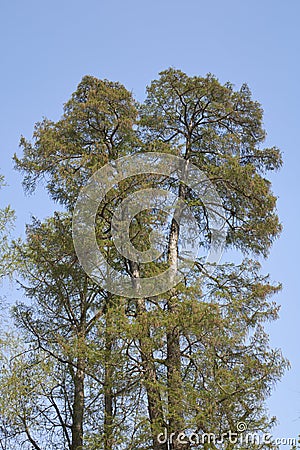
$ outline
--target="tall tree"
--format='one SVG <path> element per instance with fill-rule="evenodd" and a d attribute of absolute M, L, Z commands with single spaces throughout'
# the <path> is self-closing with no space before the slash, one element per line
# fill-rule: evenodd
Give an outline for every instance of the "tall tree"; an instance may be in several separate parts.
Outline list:
<path fill-rule="evenodd" d="M 92 77 L 84 77 L 71 99 L 65 106 L 65 112 L 63 118 L 57 123 L 53 123 L 47 120 L 37 124 L 34 135 L 35 141 L 34 145 L 22 138 L 21 145 L 24 149 L 24 157 L 22 161 L 15 157 L 18 168 L 26 172 L 24 183 L 25 188 L 28 192 L 33 189 L 37 180 L 45 174 L 48 178 L 47 187 L 52 198 L 71 208 L 76 200 L 80 189 L 91 175 L 95 171 L 110 160 L 123 156 L 133 151 L 137 145 L 138 141 L 136 133 L 133 128 L 136 122 L 137 113 L 136 104 L 133 100 L 131 95 L 121 84 L 98 80 Z M 156 420 L 160 394 L 155 385 L 155 370 L 148 343 L 150 336 L 140 338 L 141 351 L 149 400 L 148 405 L 151 421 Z M 136 275 L 133 263 L 129 260 L 122 269 L 128 271 L 134 279 Z M 111 212 L 103 206 L 102 220 L 110 225 Z M 139 321 L 144 313 L 144 307 L 141 303 L 137 308 Z M 123 186 L 124 192 L 118 191 L 115 196 L 118 201 L 118 196 L 124 197 L 128 188 Z M 106 244 L 109 236 L 104 240 Z"/>
<path fill-rule="evenodd" d="M 27 443 L 28 447 L 78 450 L 82 448 L 93 448 L 94 442 L 109 450 L 118 441 L 127 410 L 122 406 L 124 386 L 129 396 L 135 385 L 133 369 L 124 363 L 125 354 L 127 350 L 126 343 L 120 329 L 120 323 L 124 314 L 124 304 L 106 293 L 84 273 L 77 260 L 72 241 L 70 216 L 58 213 L 43 223 L 35 220 L 27 229 L 27 241 L 15 243 L 15 253 L 20 258 L 19 283 L 30 303 L 18 302 L 14 309 L 15 321 L 22 334 L 25 343 L 12 350 L 7 342 L 4 347 L 4 354 L 10 352 L 10 356 L 5 357 L 5 369 L 2 374 L 0 391 L 7 406 L 3 411 L 9 419 L 11 444 L 15 441 Z M 127 404 L 126 408 L 133 408 L 133 404 Z"/>
<path fill-rule="evenodd" d="M 270 349 L 262 326 L 264 322 L 277 317 L 278 309 L 268 298 L 280 289 L 259 273 L 259 265 L 254 261 L 246 260 L 243 264 L 219 266 L 213 277 L 205 272 L 200 258 L 183 282 L 161 296 L 134 300 L 122 299 L 122 315 L 108 301 L 104 313 L 104 322 L 98 321 L 104 328 L 106 355 L 110 355 L 115 344 L 126 348 L 118 381 L 113 377 L 105 359 L 101 359 L 105 373 L 105 413 L 106 439 L 96 445 L 107 450 L 114 448 L 152 448 L 156 450 L 198 448 L 219 448 L 216 443 L 194 444 L 180 438 L 182 432 L 212 433 L 217 437 L 235 430 L 239 421 L 247 421 L 248 430 L 268 430 L 272 422 L 264 412 L 264 402 L 274 382 L 278 380 L 287 364 L 278 351 Z M 228 229 L 227 246 L 249 253 L 266 256 L 281 227 L 276 213 L 276 199 L 265 176 L 266 171 L 280 168 L 281 158 L 278 148 L 262 148 L 265 133 L 262 127 L 262 108 L 252 97 L 246 84 L 236 91 L 230 83 L 223 85 L 213 76 L 189 77 L 179 70 L 167 69 L 149 86 L 144 104 L 139 106 L 122 85 L 85 76 L 66 106 L 62 119 L 56 123 L 46 120 L 36 125 L 33 143 L 22 138 L 23 157 L 15 159 L 17 168 L 25 173 L 24 186 L 30 192 L 38 180 L 44 178 L 49 195 L 71 212 L 81 188 L 92 174 L 109 161 L 135 152 L 157 150 L 185 158 L 186 165 L 193 164 L 200 168 L 216 187 L 221 199 Z M 142 187 L 163 186 L 193 208 L 198 222 L 202 246 L 210 245 L 212 230 L 205 205 L 190 188 L 171 179 L 150 175 L 127 180 L 114 187 L 99 208 L 96 226 L 99 246 L 114 267 L 130 275 L 137 288 L 140 278 L 156 273 L 168 265 L 176 268 L 181 257 L 180 228 L 174 217 L 170 224 L 167 237 L 168 244 L 159 262 L 140 264 L 119 256 L 111 240 L 112 234 L 111 222 L 113 211 L 127 195 Z M 134 413 L 134 418 L 123 418 L 123 433 L 119 442 L 112 442 L 111 424 L 112 386 L 126 376 L 120 389 L 122 401 L 116 407 Z M 143 251 L 147 245 L 146 233 L 161 224 L 162 217 L 156 217 L 153 211 L 136 216 L 131 229 L 132 243 Z M 121 335 L 106 332 L 119 320 Z M 126 377 L 128 373 L 134 374 L 134 389 Z M 168 444 L 158 437 L 166 432 L 170 438 Z M 19 319 L 24 322 L 27 313 L 19 309 Z M 226 441 L 221 447 L 231 449 L 233 444 Z M 79 283 L 75 276 L 71 285 Z M 64 245 L 61 236 L 57 245 Z M 38 298 L 39 289 L 32 296 Z M 249 448 L 260 448 L 252 443 Z M 85 275 L 77 273 L 84 281 Z"/>
<path fill-rule="evenodd" d="M 280 228 L 275 209 L 276 198 L 270 190 L 270 184 L 261 174 L 270 169 L 278 169 L 281 164 L 280 152 L 276 148 L 262 149 L 260 144 L 264 141 L 265 133 L 262 127 L 262 110 L 259 104 L 251 99 L 249 88 L 245 85 L 238 91 L 234 91 L 233 86 L 228 83 L 223 86 L 211 74 L 204 78 L 198 77 L 189 77 L 179 70 L 169 69 L 160 74 L 160 78 L 152 83 L 148 89 L 145 104 L 141 109 L 141 121 L 145 142 L 160 142 L 167 143 L 175 154 L 200 167 L 215 185 L 222 199 L 223 207 L 226 213 L 226 221 L 229 227 L 228 245 L 258 254 L 266 255 L 272 241 L 278 235 Z M 174 327 L 168 335 L 168 377 L 170 425 L 170 432 L 178 433 L 184 428 L 182 394 L 182 378 L 180 340 L 180 333 L 178 327 Z M 170 231 L 168 252 L 169 262 L 176 265 L 178 260 L 179 227 L 173 219 Z M 210 235 L 210 225 L 206 219 L 205 206 L 201 205 L 199 226 Z M 195 200 L 192 193 L 179 185 L 178 196 L 190 204 Z M 168 308 L 171 316 L 176 310 L 178 303 L 175 289 L 168 301 Z"/>

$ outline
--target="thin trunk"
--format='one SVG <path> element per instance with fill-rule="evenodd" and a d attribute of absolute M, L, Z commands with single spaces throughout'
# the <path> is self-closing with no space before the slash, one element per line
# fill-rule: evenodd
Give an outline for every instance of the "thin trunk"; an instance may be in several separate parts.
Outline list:
<path fill-rule="evenodd" d="M 76 372 L 74 376 L 74 383 L 75 387 L 73 407 L 73 411 L 72 434 L 72 441 L 71 450 L 83 450 L 83 428 L 84 406 L 84 389 L 85 367 L 85 362 L 83 357 L 78 357 Z"/>
<path fill-rule="evenodd" d="M 31 443 L 32 447 L 33 450 L 42 450 L 40 446 L 37 443 L 32 437 L 29 430 L 25 417 L 21 417 L 21 422 L 22 420 L 25 430 L 25 432 L 30 443 Z"/>
<path fill-rule="evenodd" d="M 153 446 L 153 450 L 168 450 L 167 443 L 160 443 L 159 440 L 158 435 L 164 431 L 165 427 L 165 423 L 160 390 L 158 385 L 158 381 L 151 343 L 151 334 L 146 312 L 145 299 L 137 299 L 137 319 L 143 332 L 139 341 L 144 377 L 144 384 L 147 394 L 149 420 L 151 425 Z M 130 262 L 131 271 L 133 279 L 133 282 L 137 290 L 139 289 L 139 279 L 140 277 L 138 265 L 136 263 Z"/>
<path fill-rule="evenodd" d="M 177 301 L 176 290 L 172 289 L 170 297 L 168 301 L 169 321 L 170 325 L 174 323 L 174 327 L 169 326 L 169 330 L 167 333 L 167 365 L 168 387 L 168 394 L 169 436 L 172 432 L 173 439 L 171 445 L 172 450 L 188 448 L 177 441 L 176 437 L 179 433 L 184 432 L 183 403 L 181 364 L 180 331 L 176 324 L 177 320 Z M 172 220 L 169 244 L 169 267 L 173 267 L 176 268 L 177 264 L 178 249 L 179 227 L 175 219 Z M 172 316 L 175 316 L 173 320 Z"/>
<path fill-rule="evenodd" d="M 113 404 L 112 381 L 113 369 L 112 365 L 111 356 L 113 344 L 112 335 L 112 328 L 109 299 L 106 310 L 106 319 L 105 342 L 105 364 L 104 368 L 105 372 L 104 377 L 104 450 L 112 450 L 113 440 Z"/>
<path fill-rule="evenodd" d="M 178 442 L 176 438 L 178 434 L 184 432 L 183 394 L 181 366 L 180 330 L 177 325 L 177 309 L 178 302 L 176 292 L 176 288 L 171 290 L 167 306 L 168 307 L 170 324 L 174 324 L 173 328 L 169 327 L 167 334 L 167 361 L 168 393 L 169 435 L 174 437 L 173 438 L 169 448 L 173 450 L 182 450 L 190 448 L 189 445 Z M 170 276 L 175 276 L 177 270 L 178 258 L 178 247 L 180 227 L 179 223 L 175 219 L 176 211 L 171 223 L 168 247 L 168 266 L 173 269 Z M 180 184 L 179 189 L 178 197 L 184 200 L 186 196 L 186 188 L 184 184 Z M 185 177 L 188 165 L 188 159 L 182 173 L 182 180 Z"/>
<path fill-rule="evenodd" d="M 86 332 L 87 310 L 87 305 L 86 301 L 88 281 L 88 276 L 85 277 L 84 292 L 84 298 L 80 306 L 81 308 L 81 313 L 80 322 L 77 331 L 77 359 L 76 370 L 73 375 L 74 385 L 73 413 L 71 431 L 72 441 L 70 450 L 83 450 L 83 426 L 85 407 L 85 386 L 86 364 L 85 346 L 86 342 Z"/>

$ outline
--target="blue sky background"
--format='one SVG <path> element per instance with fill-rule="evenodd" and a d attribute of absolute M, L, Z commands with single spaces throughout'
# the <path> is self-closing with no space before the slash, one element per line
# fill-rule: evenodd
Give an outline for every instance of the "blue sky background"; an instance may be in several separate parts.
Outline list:
<path fill-rule="evenodd" d="M 143 100 L 146 86 L 162 70 L 170 66 L 179 68 L 191 75 L 203 75 L 211 71 L 223 82 L 229 80 L 239 87 L 244 82 L 248 83 L 255 99 L 261 102 L 265 111 L 264 121 L 268 134 L 266 145 L 277 145 L 282 149 L 285 163 L 280 173 L 272 174 L 273 189 L 279 197 L 278 208 L 284 228 L 282 236 L 275 244 L 268 260 L 263 263 L 264 271 L 271 273 L 273 279 L 283 282 L 284 290 L 277 299 L 282 306 L 280 320 L 268 328 L 273 346 L 280 347 L 291 362 L 292 368 L 276 388 L 269 402 L 271 414 L 278 416 L 279 424 L 274 433 L 278 437 L 295 437 L 300 431 L 300 383 L 299 332 L 300 324 L 299 301 L 299 235 L 298 231 L 299 211 L 299 134 L 300 26 L 300 2 L 296 0 L 279 1 L 275 0 L 213 0 L 209 2 L 201 0 L 156 0 L 146 1 L 56 0 L 45 2 L 34 0 L 0 0 L 1 95 L 0 100 L 0 172 L 5 175 L 9 186 L 1 192 L 0 205 L 10 203 L 17 213 L 17 232 L 22 234 L 31 214 L 42 218 L 51 213 L 53 206 L 41 188 L 33 197 L 24 197 L 20 174 L 13 171 L 12 156 L 18 149 L 20 135 L 31 137 L 34 123 L 45 116 L 56 121 L 62 112 L 62 106 L 76 87 L 83 75 L 87 74 L 122 82 L 139 100 Z"/>

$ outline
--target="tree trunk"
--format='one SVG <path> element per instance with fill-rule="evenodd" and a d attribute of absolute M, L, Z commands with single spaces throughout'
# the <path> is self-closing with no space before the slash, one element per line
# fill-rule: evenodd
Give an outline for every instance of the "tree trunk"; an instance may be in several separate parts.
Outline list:
<path fill-rule="evenodd" d="M 165 424 L 160 391 L 158 384 L 156 369 L 154 362 L 151 341 L 151 334 L 146 312 L 145 299 L 137 299 L 137 319 L 143 332 L 139 340 L 139 343 L 144 376 L 143 382 L 147 393 L 148 409 L 149 418 L 151 426 L 152 434 L 153 450 L 168 450 L 167 442 L 159 442 L 159 434 L 165 432 Z M 140 277 L 138 265 L 136 263 L 130 262 L 130 267 L 134 285 L 138 291 L 139 288 L 139 279 Z"/>
<path fill-rule="evenodd" d="M 108 304 L 106 310 L 106 319 L 105 342 L 105 364 L 104 371 L 105 369 L 104 382 L 104 450 L 112 450 L 113 440 L 112 442 L 113 434 L 113 404 L 112 381 L 112 377 L 113 371 L 111 358 L 112 346 L 113 342 L 111 334 L 112 331 L 111 326 L 110 305 L 108 299 Z"/>
<path fill-rule="evenodd" d="M 189 444 L 180 443 L 177 439 L 178 434 L 184 432 L 183 395 L 181 367 L 180 331 L 177 325 L 177 304 L 176 287 L 170 291 L 170 296 L 167 304 L 169 315 L 169 324 L 175 324 L 173 328 L 169 327 L 167 334 L 167 362 L 168 394 L 169 434 L 173 438 L 169 448 L 173 450 L 182 450 L 190 448 Z M 168 247 L 168 266 L 173 269 L 171 276 L 174 277 L 177 271 L 178 257 L 178 247 L 180 227 L 179 223 L 175 219 L 176 211 L 171 223 Z M 181 200 L 186 198 L 186 188 L 184 184 L 180 184 L 178 196 Z M 185 166 L 182 171 L 182 179 L 184 179 L 189 162 L 186 159 Z M 173 321 L 171 316 L 175 316 Z"/>
<path fill-rule="evenodd" d="M 177 303 L 176 290 L 172 289 L 170 293 L 170 297 L 168 301 L 169 323 L 174 325 L 173 329 L 169 324 L 169 330 L 167 333 L 167 366 L 168 388 L 169 435 L 173 436 L 170 444 L 170 448 L 176 450 L 188 448 L 184 445 L 179 443 L 176 438 L 179 433 L 184 432 L 183 405 L 182 379 L 181 372 L 180 330 L 176 324 L 177 320 Z M 176 270 L 177 264 L 178 250 L 179 226 L 174 218 L 172 221 L 169 242 L 169 253 L 168 251 L 169 266 Z M 172 318 L 173 314 L 175 316 L 174 321 Z"/>
<path fill-rule="evenodd" d="M 72 429 L 72 439 L 71 450 L 83 450 L 83 428 L 84 406 L 84 389 L 85 367 L 85 362 L 83 358 L 79 357 L 77 362 L 77 366 L 76 371 L 74 378 L 74 387 L 75 385 L 73 408 L 73 421 L 71 429 Z"/>

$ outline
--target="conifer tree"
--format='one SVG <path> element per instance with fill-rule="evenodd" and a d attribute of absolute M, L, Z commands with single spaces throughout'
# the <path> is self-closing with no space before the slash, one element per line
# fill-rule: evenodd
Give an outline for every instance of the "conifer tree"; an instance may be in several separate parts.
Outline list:
<path fill-rule="evenodd" d="M 238 423 L 245 423 L 249 431 L 268 431 L 273 422 L 265 411 L 265 400 L 287 365 L 279 350 L 270 349 L 263 327 L 264 322 L 277 318 L 278 308 L 269 298 L 281 289 L 260 273 L 257 256 L 266 256 L 281 228 L 276 212 L 276 200 L 266 175 L 269 170 L 279 169 L 282 162 L 277 147 L 263 148 L 265 133 L 262 127 L 262 108 L 252 97 L 246 84 L 237 91 L 229 82 L 223 85 L 212 75 L 191 77 L 173 68 L 165 70 L 148 88 L 145 102 L 139 105 L 121 84 L 85 76 L 66 105 L 61 120 L 55 123 L 46 119 L 36 125 L 32 142 L 21 138 L 22 158 L 15 157 L 16 167 L 24 173 L 24 187 L 30 193 L 41 179 L 51 197 L 66 208 L 65 220 L 58 216 L 46 224 L 32 224 L 23 256 L 37 276 L 26 269 L 21 275 L 30 282 L 24 289 L 32 300 L 40 318 L 36 321 L 34 312 L 19 304 L 14 313 L 22 329 L 34 335 L 40 350 L 60 356 L 64 365 L 69 357 L 69 373 L 59 405 L 65 400 L 74 407 L 64 434 L 72 437 L 68 448 L 76 450 L 80 448 L 178 450 L 191 449 L 246 448 L 227 439 L 223 442 L 196 442 L 196 437 L 213 434 L 217 440 L 239 430 Z M 92 174 L 111 160 L 145 151 L 158 151 L 182 157 L 186 163 L 199 167 L 216 188 L 221 199 L 228 231 L 226 246 L 253 256 L 241 263 L 219 265 L 212 275 L 205 270 L 199 258 L 185 280 L 159 296 L 131 299 L 111 295 L 92 282 L 80 268 L 66 228 L 57 235 L 52 231 L 70 219 L 79 193 Z M 144 175 L 117 184 L 99 206 L 95 228 L 100 249 L 114 267 L 130 276 L 136 286 L 143 277 L 153 275 L 168 266 L 177 266 L 180 259 L 180 226 L 173 217 L 167 230 L 167 245 L 159 261 L 144 264 L 119 256 L 112 241 L 113 231 L 111 225 L 113 212 L 125 197 L 139 189 L 157 185 L 175 194 L 186 204 L 193 208 L 198 222 L 201 245 L 205 248 L 210 245 L 212 231 L 205 204 L 185 185 L 160 176 Z M 161 225 L 163 217 L 150 211 L 140 213 L 133 221 L 130 232 L 133 245 L 142 250 L 148 247 L 148 233 Z M 101 425 L 97 429 L 97 417 L 82 399 L 90 378 L 97 382 L 102 401 Z M 49 253 L 54 245 L 56 253 L 51 263 L 51 284 L 47 285 Z M 95 331 L 88 337 L 85 330 L 91 320 Z M 273 448 L 249 443 L 246 449 Z M 62 323 L 61 308 L 67 316 L 67 328 Z M 35 238 L 38 246 L 34 252 L 29 253 Z M 193 436 L 194 441 L 184 438 L 182 432 Z M 68 257 L 63 253 L 68 239 Z M 61 448 L 53 440 L 51 448 Z M 63 422 L 57 425 L 64 432 Z M 52 337 L 55 329 L 59 339 Z M 98 349 L 101 341 L 105 351 Z M 61 285 L 68 295 L 62 294 Z"/>

